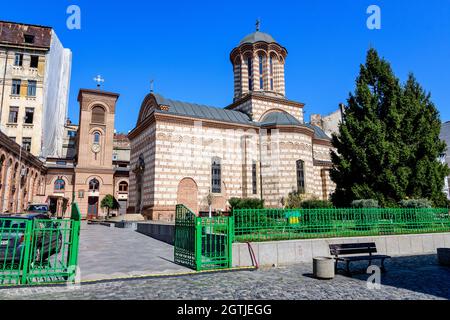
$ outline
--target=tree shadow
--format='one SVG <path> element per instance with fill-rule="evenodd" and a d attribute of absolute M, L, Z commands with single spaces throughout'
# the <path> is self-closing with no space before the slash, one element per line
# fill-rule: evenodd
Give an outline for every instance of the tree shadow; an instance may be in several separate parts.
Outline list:
<path fill-rule="evenodd" d="M 436 254 L 430 255 L 407 256 L 399 257 L 394 257 L 385 261 L 386 272 L 381 273 L 381 285 L 404 289 L 425 294 L 447 299 L 450 299 L 450 268 L 439 265 Z M 363 281 L 367 281 L 371 274 L 366 274 L 368 265 L 366 262 L 355 262 L 351 264 L 351 275 L 348 275 L 344 272 L 340 271 L 338 274 L 342 276 Z"/>

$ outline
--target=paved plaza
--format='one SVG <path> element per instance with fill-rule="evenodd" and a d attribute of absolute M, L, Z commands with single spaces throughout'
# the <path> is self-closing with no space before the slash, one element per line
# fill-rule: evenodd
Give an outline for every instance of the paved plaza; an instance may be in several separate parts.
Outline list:
<path fill-rule="evenodd" d="M 184 276 L 109 282 L 84 285 L 72 289 L 65 287 L 38 288 L 0 289 L 0 299 L 87 299 L 136 299 L 140 300 L 169 299 L 185 300 L 194 299 L 204 300 L 223 299 L 243 300 L 252 299 L 277 299 L 285 300 L 296 299 L 303 300 L 320 299 L 327 300 L 331 299 L 348 300 L 396 300 L 419 299 L 433 300 L 450 298 L 450 269 L 438 265 L 435 256 L 431 256 L 397 257 L 386 263 L 389 271 L 382 276 L 380 289 L 368 290 L 366 280 L 368 275 L 362 273 L 349 277 L 340 274 L 333 280 L 317 280 L 311 277 L 312 268 L 311 264 L 301 264 L 285 267 L 266 269 L 255 271 L 241 271 L 203 274 Z M 359 265 L 355 264 L 356 269 L 360 268 L 364 269 L 364 264 Z"/>
<path fill-rule="evenodd" d="M 93 280 L 144 275 L 159 274 L 168 274 L 192 271 L 173 262 L 174 258 L 173 246 L 141 234 L 131 229 L 122 229 L 100 225 L 89 225 L 84 221 L 81 227 L 79 257 L 79 263 L 82 280 Z"/>

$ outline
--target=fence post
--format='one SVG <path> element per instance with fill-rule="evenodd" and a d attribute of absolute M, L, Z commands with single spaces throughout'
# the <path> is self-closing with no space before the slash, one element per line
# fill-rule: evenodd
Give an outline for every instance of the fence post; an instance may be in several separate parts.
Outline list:
<path fill-rule="evenodd" d="M 233 266 L 232 260 L 233 254 L 232 256 L 234 233 L 234 217 L 228 217 L 228 240 L 228 268 L 232 268 Z"/>
<path fill-rule="evenodd" d="M 196 217 L 194 218 L 195 224 L 195 263 L 196 271 L 200 271 L 202 267 L 202 218 L 200 217 Z"/>
<path fill-rule="evenodd" d="M 22 270 L 22 275 L 20 280 L 20 284 L 26 284 L 31 262 L 30 259 L 30 254 L 32 241 L 33 229 L 33 221 L 31 220 L 27 220 L 24 234 L 25 244 L 25 250 L 21 268 Z"/>
<path fill-rule="evenodd" d="M 80 210 L 77 203 L 73 202 L 72 204 L 70 226 L 69 245 L 67 257 L 67 272 L 76 272 L 77 268 L 76 267 L 78 263 L 78 253 L 81 218 Z M 69 274 L 69 280 L 76 274 Z"/>

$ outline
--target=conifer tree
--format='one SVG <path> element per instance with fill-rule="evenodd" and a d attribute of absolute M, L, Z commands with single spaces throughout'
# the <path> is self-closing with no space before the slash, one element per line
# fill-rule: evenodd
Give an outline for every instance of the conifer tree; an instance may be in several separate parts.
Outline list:
<path fill-rule="evenodd" d="M 366 199 L 375 199 L 383 206 L 397 206 L 399 201 L 409 198 L 428 198 L 438 205 L 445 203 L 445 196 L 443 192 L 444 178 L 448 173 L 448 168 L 438 162 L 438 157 L 445 149 L 445 144 L 439 140 L 440 124 L 439 115 L 430 98 L 411 75 L 404 87 L 394 75 L 389 63 L 379 57 L 375 49 L 369 49 L 367 56 L 366 63 L 360 67 L 360 73 L 356 81 L 355 93 L 350 95 L 343 122 L 340 126 L 338 135 L 333 135 L 332 144 L 337 150 L 331 154 L 334 167 L 330 174 L 337 187 L 332 199 L 336 206 L 349 206 L 353 200 Z"/>

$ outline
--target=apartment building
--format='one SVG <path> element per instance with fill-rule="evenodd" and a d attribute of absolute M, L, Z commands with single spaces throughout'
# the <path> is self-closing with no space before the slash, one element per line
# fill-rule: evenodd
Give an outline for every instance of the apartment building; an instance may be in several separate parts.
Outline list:
<path fill-rule="evenodd" d="M 64 126 L 67 113 L 72 54 L 70 50 L 64 48 L 53 29 L 49 27 L 11 22 L 0 21 L 0 130 L 32 154 L 43 158 L 62 156 L 62 149 L 64 134 Z"/>

